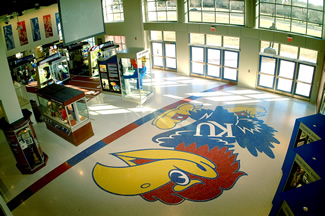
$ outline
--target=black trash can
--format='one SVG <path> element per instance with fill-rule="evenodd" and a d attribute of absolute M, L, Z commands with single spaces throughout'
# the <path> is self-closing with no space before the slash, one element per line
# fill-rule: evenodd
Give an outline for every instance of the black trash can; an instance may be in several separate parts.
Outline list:
<path fill-rule="evenodd" d="M 37 101 L 31 100 L 30 101 L 34 115 L 37 122 L 42 122 L 41 117 L 41 113 L 39 108 L 36 102 Z"/>

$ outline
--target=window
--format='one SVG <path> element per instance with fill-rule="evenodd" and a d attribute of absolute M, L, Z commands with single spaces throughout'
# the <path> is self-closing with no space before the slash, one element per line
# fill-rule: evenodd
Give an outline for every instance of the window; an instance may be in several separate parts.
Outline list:
<path fill-rule="evenodd" d="M 202 76 L 208 78 L 212 78 L 237 82 L 238 77 L 239 57 L 239 37 L 232 37 L 216 35 L 208 35 L 192 33 L 190 35 L 191 75 L 197 75 Z"/>
<path fill-rule="evenodd" d="M 159 1 L 161 0 L 147 0 L 147 7 L 148 15 L 147 20 L 148 22 L 159 21 L 177 21 L 177 0 Z"/>
<path fill-rule="evenodd" d="M 218 35 L 206 35 L 206 45 L 217 46 L 221 47 L 221 43 L 222 37 Z"/>
<path fill-rule="evenodd" d="M 176 55 L 176 35 L 174 31 L 150 31 L 150 35 L 152 56 L 152 62 L 153 67 L 157 67 L 159 68 L 176 70 L 177 68 Z"/>
<path fill-rule="evenodd" d="M 105 23 L 116 22 L 122 22 L 124 21 L 123 4 L 123 0 L 103 0 L 103 5 L 104 21 Z"/>
<path fill-rule="evenodd" d="M 114 36 L 106 35 L 105 38 L 105 42 L 109 41 L 113 41 L 115 45 L 119 45 L 119 49 L 120 51 L 123 50 L 127 49 L 126 40 L 125 36 Z"/>
<path fill-rule="evenodd" d="M 322 37 L 323 21 L 323 8 L 324 0 L 259 0 L 259 27 L 273 30 L 277 30 L 290 32 L 318 37 Z"/>
<path fill-rule="evenodd" d="M 191 33 L 190 36 L 190 43 L 193 44 L 197 44 L 204 45 L 205 43 L 205 35 L 203 34 Z"/>
<path fill-rule="evenodd" d="M 317 51 L 283 44 L 277 44 L 265 41 L 261 41 L 260 65 L 258 79 L 258 87 L 260 88 L 267 89 L 293 96 L 297 96 L 309 99 L 311 93 L 317 57 Z M 280 50 L 279 55 L 278 50 Z"/>
<path fill-rule="evenodd" d="M 210 0 L 188 0 L 188 9 L 189 7 L 188 18 L 189 22 L 197 22 L 214 23 L 218 23 L 238 25 L 244 25 L 245 1 L 243 0 L 220 0 L 216 1 Z"/>

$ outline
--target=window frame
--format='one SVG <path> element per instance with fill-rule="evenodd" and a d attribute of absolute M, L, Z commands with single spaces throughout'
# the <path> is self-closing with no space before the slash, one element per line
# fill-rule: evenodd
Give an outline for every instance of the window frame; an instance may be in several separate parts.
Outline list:
<path fill-rule="evenodd" d="M 152 57 L 152 67 L 155 68 L 164 69 L 174 71 L 178 70 L 177 69 L 177 59 L 176 40 L 176 33 L 175 31 L 170 31 L 175 33 L 175 40 L 165 40 L 165 32 L 171 32 L 169 31 L 158 31 L 159 34 L 160 32 L 161 38 L 162 39 L 152 39 L 151 36 L 151 32 L 153 31 L 149 31 L 149 37 L 151 49 Z M 166 44 L 173 44 L 175 48 L 175 57 L 166 56 Z M 153 43 L 160 43 L 162 47 L 162 55 L 160 56 L 154 54 L 153 49 Z M 174 59 L 176 62 L 176 68 L 168 67 L 167 66 L 167 59 Z M 154 65 L 154 58 L 156 57 L 161 57 L 162 59 L 162 66 Z"/>
<path fill-rule="evenodd" d="M 204 35 L 204 44 L 197 44 L 191 43 L 189 44 L 190 50 L 190 75 L 203 77 L 204 78 L 209 78 L 224 81 L 237 83 L 238 81 L 239 57 L 240 59 L 240 47 L 236 48 L 232 48 L 224 47 L 224 37 L 228 37 L 226 36 L 219 35 L 221 36 L 221 46 L 206 45 L 207 41 L 207 36 L 210 34 L 201 34 Z M 220 50 L 220 63 L 219 65 L 215 64 L 212 64 L 208 62 L 208 51 L 209 49 L 218 50 Z M 225 66 L 225 52 L 233 52 L 237 54 L 237 67 Z M 193 61 L 193 57 L 192 52 L 193 54 L 193 48 L 202 48 L 203 50 L 203 61 L 201 62 L 197 61 Z M 210 65 L 216 66 L 220 67 L 220 75 L 219 77 L 210 75 L 208 73 L 208 66 Z M 236 70 L 236 79 L 229 79 L 225 78 L 225 69 L 232 69 Z M 199 73 L 193 72 L 193 63 L 196 63 L 203 64 L 203 74 Z M 195 33 L 189 33 L 189 38 L 191 38 L 192 34 L 197 34 Z M 240 43 L 240 37 L 239 39 L 239 45 Z"/>
<path fill-rule="evenodd" d="M 260 52 L 259 54 L 260 58 L 259 63 L 259 68 L 257 81 L 256 85 L 258 89 L 263 89 L 269 91 L 286 95 L 293 97 L 294 97 L 309 101 L 311 97 L 313 86 L 315 82 L 315 77 L 317 62 L 312 62 L 313 59 L 310 59 L 311 61 L 301 60 L 300 57 L 300 48 L 307 49 L 302 47 L 298 47 L 298 54 L 297 58 L 291 58 L 283 56 L 281 56 L 277 54 L 276 55 Z M 276 59 L 275 66 L 274 83 L 272 88 L 269 88 L 265 86 L 263 86 L 259 84 L 261 75 L 268 75 L 268 74 L 261 72 L 261 62 L 263 57 L 269 58 Z M 280 70 L 280 65 L 282 60 L 284 61 L 293 62 L 294 64 L 294 74 L 293 74 L 291 90 L 290 92 L 283 91 L 279 89 L 278 88 L 278 81 L 280 78 L 283 79 L 292 80 L 287 78 L 279 76 Z M 306 82 L 298 80 L 299 70 L 301 65 L 304 65 L 308 66 L 313 67 L 313 73 L 311 83 Z M 301 83 L 310 85 L 310 91 L 308 96 L 303 95 L 296 93 L 298 83 Z M 279 49 L 281 49 L 281 44 L 279 44 Z M 261 46 L 261 41 L 260 44 Z"/>
<path fill-rule="evenodd" d="M 104 19 L 104 23 L 109 23 L 124 22 L 124 13 L 123 0 L 112 0 L 112 1 L 118 1 L 118 3 L 116 6 L 114 3 L 114 2 L 111 4 L 108 3 L 110 0 L 102 0 L 103 11 Z M 120 10 L 119 12 L 114 12 L 114 5 L 117 7 L 118 6 Z M 115 14 L 120 14 L 120 19 L 116 20 L 115 19 Z M 114 16 L 112 20 L 107 17 L 110 15 Z M 111 7 L 111 11 L 107 10 L 108 7 Z"/>
<path fill-rule="evenodd" d="M 246 5 L 244 0 L 242 0 L 244 9 L 240 12 L 235 12 L 235 11 L 231 9 L 231 6 L 232 2 L 237 2 L 232 0 L 228 0 L 229 4 L 228 3 L 228 8 L 224 10 L 220 10 L 219 6 L 218 8 L 215 0 L 214 3 L 214 9 L 210 11 L 211 10 L 205 10 L 204 7 L 204 0 L 200 0 L 199 7 L 195 8 L 191 8 L 191 0 L 187 0 L 185 3 L 187 4 L 187 9 L 185 14 L 187 19 L 189 23 L 210 23 L 208 24 L 214 23 L 231 25 L 238 26 L 245 26 L 245 9 Z M 232 15 L 235 15 L 238 14 L 242 15 L 242 23 L 240 24 L 232 22 L 231 23 L 232 17 Z M 213 14 L 214 18 L 214 20 L 210 21 L 203 21 L 203 18 L 205 13 L 209 13 Z M 218 20 L 218 14 L 228 14 L 228 20 L 227 22 L 223 22 Z M 200 20 L 195 20 L 191 19 L 191 15 L 193 12 L 198 13 L 200 13 Z M 201 9 L 196 9 L 199 8 Z"/>
<path fill-rule="evenodd" d="M 290 3 L 291 4 L 279 3 L 277 1 L 271 2 L 264 2 L 260 0 L 257 3 L 258 28 L 263 29 L 274 30 L 286 32 L 313 37 L 318 38 L 323 38 L 324 20 L 324 2 L 322 10 L 310 7 L 309 0 L 307 2 L 306 6 L 302 6 L 294 5 L 292 0 Z M 284 18 L 289 19 L 289 30 L 280 29 L 276 27 L 277 25 L 277 19 L 281 19 Z M 321 23 L 311 20 L 309 16 L 313 12 L 322 13 L 322 17 L 320 19 Z M 263 8 L 263 5 L 268 5 L 264 8 L 269 8 L 273 5 L 274 10 L 272 14 L 263 14 L 260 9 Z M 307 33 L 310 31 L 310 26 L 320 26 L 321 28 L 320 33 L 318 30 L 319 35 Z M 290 7 L 290 15 L 288 17 L 284 14 L 278 14 L 278 10 L 279 12 L 281 7 Z M 262 22 L 264 16 L 264 20 L 268 19 L 276 25 L 267 27 L 262 27 Z M 293 24 L 299 22 L 306 24 L 303 28 L 305 33 L 303 33 L 296 30 L 301 27 Z M 293 15 L 297 12 L 296 11 L 301 10 L 304 16 Z M 289 11 L 283 9 L 281 10 Z M 314 31 L 317 32 L 317 30 Z"/>
<path fill-rule="evenodd" d="M 166 5 L 170 2 L 170 1 L 149 0 L 148 0 L 145 1 L 146 17 L 146 22 L 177 22 L 177 0 L 174 0 L 176 5 L 174 10 L 168 8 L 170 7 Z M 158 2 L 166 2 L 166 4 L 165 10 L 162 10 L 158 8 Z M 148 3 L 154 3 L 155 7 L 154 10 L 149 10 L 148 5 Z M 163 13 L 161 12 L 165 12 L 165 15 L 166 19 L 159 19 L 159 13 Z M 156 18 L 154 20 L 150 20 L 150 16 L 149 13 L 155 13 Z M 169 16 L 168 15 L 172 13 L 175 13 L 175 19 L 168 19 Z"/>
<path fill-rule="evenodd" d="M 271 89 L 275 89 L 274 88 L 276 82 L 275 80 L 277 68 L 278 63 L 277 65 L 278 60 L 277 58 L 264 55 L 260 55 L 259 67 L 259 71 L 258 76 L 257 85 L 263 88 Z M 262 64 L 262 58 L 268 58 L 273 59 L 275 60 L 275 64 L 274 71 L 273 75 L 266 73 L 265 73 L 261 71 L 262 66 L 261 62 Z M 261 75 L 263 75 L 273 77 L 273 82 L 272 87 L 262 86 L 260 86 L 260 79 Z"/>

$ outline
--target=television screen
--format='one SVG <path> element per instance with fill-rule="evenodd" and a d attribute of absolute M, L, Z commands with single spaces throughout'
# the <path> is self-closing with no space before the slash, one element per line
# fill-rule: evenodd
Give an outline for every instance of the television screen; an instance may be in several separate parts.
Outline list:
<path fill-rule="evenodd" d="M 105 33 L 105 27 L 103 13 L 102 4 L 102 0 L 59 0 L 58 2 L 62 33 L 63 41 L 64 45 L 68 45 L 74 43 Z"/>

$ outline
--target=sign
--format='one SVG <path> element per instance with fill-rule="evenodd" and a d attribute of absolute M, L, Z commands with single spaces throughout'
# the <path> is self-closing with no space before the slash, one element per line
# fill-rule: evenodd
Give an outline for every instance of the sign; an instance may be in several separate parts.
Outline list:
<path fill-rule="evenodd" d="M 12 25 L 8 25 L 3 27 L 4 35 L 6 43 L 7 50 L 10 50 L 15 48 L 14 40 L 13 35 L 12 29 Z"/>
<path fill-rule="evenodd" d="M 53 35 L 52 23 L 51 19 L 51 15 L 50 14 L 48 15 L 43 16 L 43 20 L 44 24 L 45 34 L 46 38 L 52 37 Z"/>
<path fill-rule="evenodd" d="M 100 74 L 99 72 L 102 86 L 102 89 L 108 91 L 112 92 L 121 93 L 120 81 L 119 70 L 118 72 L 117 56 L 115 55 L 105 60 L 99 61 L 98 62 Z"/>
<path fill-rule="evenodd" d="M 21 22 L 17 22 L 17 27 L 20 43 L 21 46 L 28 44 L 28 41 L 26 28 L 25 21 L 19 21 Z"/>
<path fill-rule="evenodd" d="M 30 19 L 32 34 L 33 40 L 34 42 L 40 40 L 41 40 L 40 30 L 39 26 L 39 22 L 37 17 Z"/>

